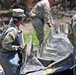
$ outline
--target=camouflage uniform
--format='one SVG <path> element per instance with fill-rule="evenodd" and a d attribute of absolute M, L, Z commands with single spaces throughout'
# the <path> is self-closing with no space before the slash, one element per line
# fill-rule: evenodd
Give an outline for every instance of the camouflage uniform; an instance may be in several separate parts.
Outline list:
<path fill-rule="evenodd" d="M 15 27 L 17 26 L 13 24 L 15 23 L 11 23 L 8 27 L 9 28 L 5 29 L 2 35 L 2 47 L 10 51 L 13 51 L 17 49 L 17 46 L 16 46 L 12 44 L 13 45 L 9 44 L 14 42 L 16 37 L 18 33 L 22 33 L 22 32 L 19 28 Z M 21 39 L 23 38 L 21 36 L 23 35 L 21 35 L 19 39 L 20 43 L 19 41 L 19 45 L 22 45 L 23 44 Z M 16 40 L 16 42 L 17 42 L 17 41 Z"/>
<path fill-rule="evenodd" d="M 0 50 L 0 62 L 2 67 L 3 67 L 5 74 L 6 75 L 21 75 L 19 74 L 20 70 L 20 65 L 22 61 L 22 56 L 19 49 L 20 48 L 18 47 L 23 45 L 22 32 L 19 28 L 19 27 L 16 26 L 13 22 L 14 21 L 10 22 L 10 24 L 4 28 L 1 39 L 2 41 L 1 40 L 2 48 Z M 19 11 L 20 10 L 16 10 L 17 12 L 14 11 L 13 15 L 21 17 L 23 15 L 20 15 L 23 14 L 24 15 L 22 10 L 22 13 L 21 13 L 21 9 L 19 13 Z M 18 12 L 19 14 L 17 15 Z"/>
<path fill-rule="evenodd" d="M 38 2 L 30 12 L 29 14 L 31 18 L 32 23 L 37 35 L 37 37 L 39 41 L 40 45 L 44 39 L 44 23 L 46 23 L 50 25 L 53 23 L 52 16 L 51 17 L 51 13 L 50 9 L 51 11 L 50 6 L 51 6 L 48 0 L 42 0 Z"/>

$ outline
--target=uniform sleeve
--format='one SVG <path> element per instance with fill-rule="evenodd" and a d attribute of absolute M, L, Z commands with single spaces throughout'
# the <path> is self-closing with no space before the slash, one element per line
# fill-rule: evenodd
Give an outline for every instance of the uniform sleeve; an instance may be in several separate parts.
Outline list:
<path fill-rule="evenodd" d="M 50 4 L 44 4 L 43 8 L 44 6 L 44 13 L 43 11 L 44 15 L 43 14 L 44 17 L 44 22 L 48 24 L 53 24 L 53 21 L 51 13 L 51 9 L 49 5 Z"/>
<path fill-rule="evenodd" d="M 5 36 L 2 42 L 2 47 L 10 51 L 12 51 L 13 49 L 13 51 L 17 49 L 19 47 L 15 45 L 10 44 L 15 40 L 16 34 L 17 36 L 17 31 L 14 29 L 9 30 L 7 31 Z"/>

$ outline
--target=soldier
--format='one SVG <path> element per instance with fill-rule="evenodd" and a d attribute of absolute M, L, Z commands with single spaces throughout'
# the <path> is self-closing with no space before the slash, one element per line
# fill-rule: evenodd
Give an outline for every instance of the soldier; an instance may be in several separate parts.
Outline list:
<path fill-rule="evenodd" d="M 37 37 L 39 41 L 39 45 L 41 45 L 44 39 L 44 25 L 45 23 L 50 27 L 54 24 L 53 21 L 51 13 L 51 7 L 50 9 L 51 5 L 51 0 L 42 0 L 38 2 L 33 8 L 30 12 L 29 15 L 30 15 L 33 26 L 36 32 Z"/>
<path fill-rule="evenodd" d="M 20 47 L 23 45 L 22 32 L 19 28 L 20 25 L 23 24 L 25 16 L 24 11 L 25 10 L 21 9 L 17 8 L 19 9 L 13 9 L 12 19 L 11 23 L 7 26 L 6 27 L 3 31 L 2 36 L 2 42 L 1 40 L 2 48 L 0 50 L 0 63 L 3 68 L 3 69 L 5 73 L 5 75 L 21 75 L 19 73 L 20 67 L 22 60 L 21 61 L 22 57 L 22 56 L 20 52 Z"/>

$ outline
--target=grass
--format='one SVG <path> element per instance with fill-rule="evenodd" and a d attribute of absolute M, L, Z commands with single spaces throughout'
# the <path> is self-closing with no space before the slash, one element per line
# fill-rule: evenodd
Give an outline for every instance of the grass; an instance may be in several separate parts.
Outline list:
<path fill-rule="evenodd" d="M 31 35 L 32 36 L 33 46 L 34 44 L 34 49 L 37 49 L 38 47 L 38 40 L 36 34 L 34 30 L 31 31 L 31 32 L 24 34 L 23 35 L 25 44 L 27 41 L 29 36 Z M 44 38 L 46 39 L 50 30 L 51 29 L 47 27 L 45 30 L 45 37 Z"/>
<path fill-rule="evenodd" d="M 32 38 L 34 49 L 37 49 L 38 47 L 38 39 L 37 39 L 35 31 L 34 30 L 28 33 L 24 34 L 23 33 L 24 38 L 24 42 L 27 43 L 28 38 L 31 34 Z"/>
<path fill-rule="evenodd" d="M 31 34 L 33 42 L 33 43 L 37 43 L 38 42 L 35 31 L 32 31 L 23 35 L 24 36 L 24 40 L 26 43 L 28 38 Z"/>

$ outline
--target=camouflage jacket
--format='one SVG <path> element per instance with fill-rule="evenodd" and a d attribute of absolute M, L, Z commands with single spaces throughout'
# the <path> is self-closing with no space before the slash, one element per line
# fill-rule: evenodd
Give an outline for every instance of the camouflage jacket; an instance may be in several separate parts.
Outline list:
<path fill-rule="evenodd" d="M 48 0 L 42 0 L 38 2 L 33 8 L 30 12 L 29 15 L 31 17 L 35 17 L 35 16 L 39 18 L 44 20 L 44 22 L 49 24 L 53 23 L 53 21 L 51 13 L 51 6 Z"/>
<path fill-rule="evenodd" d="M 12 42 L 14 42 L 17 34 L 18 34 L 18 32 L 22 31 L 18 28 L 17 27 L 17 26 L 12 23 L 11 24 L 7 26 L 8 27 L 4 29 L 2 35 L 1 39 L 2 41 L 1 40 L 2 48 L 9 50 L 10 51 L 18 50 L 17 49 L 18 47 L 19 46 L 14 44 L 13 46 Z M 23 44 L 23 40 L 21 44 L 22 46 Z"/>

